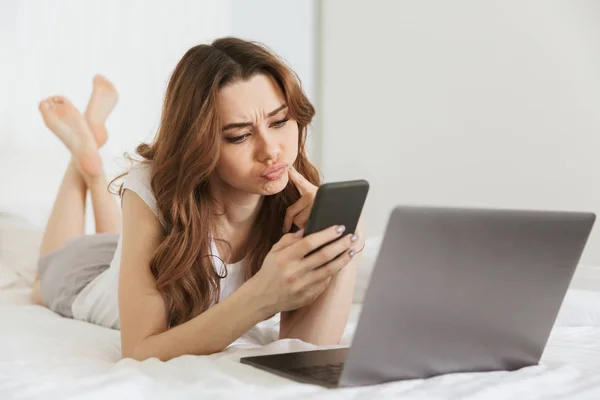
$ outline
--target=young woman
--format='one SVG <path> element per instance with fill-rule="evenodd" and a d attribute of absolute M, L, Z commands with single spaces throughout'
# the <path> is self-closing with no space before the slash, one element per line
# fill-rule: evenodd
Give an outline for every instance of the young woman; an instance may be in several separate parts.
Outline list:
<path fill-rule="evenodd" d="M 280 338 L 297 338 L 320 345 L 339 343 L 349 314 L 357 267 L 356 253 L 364 246 L 359 234 L 337 225 L 303 238 L 302 231 L 309 215 L 319 182 L 318 170 L 307 160 L 305 149 L 307 130 L 315 111 L 303 92 L 295 74 L 264 46 L 234 38 L 221 38 L 208 45 L 199 45 L 189 49 L 175 68 L 167 88 L 160 127 L 153 143 L 137 146 L 141 161 L 128 172 L 120 190 L 122 213 L 122 233 L 118 208 L 108 192 L 98 148 L 107 140 L 104 124 L 118 97 L 110 82 L 96 76 L 92 97 L 84 116 L 64 97 L 56 96 L 39 103 L 45 123 L 64 143 L 73 155 L 52 210 L 42 244 L 38 282 L 34 288 L 33 298 L 62 315 L 121 330 L 122 356 L 141 360 L 153 357 L 166 360 L 185 354 L 203 355 L 221 351 L 259 322 L 281 311 Z M 90 190 L 98 234 L 84 236 L 85 191 Z M 307 253 L 340 236 L 338 240 L 306 258 Z"/>

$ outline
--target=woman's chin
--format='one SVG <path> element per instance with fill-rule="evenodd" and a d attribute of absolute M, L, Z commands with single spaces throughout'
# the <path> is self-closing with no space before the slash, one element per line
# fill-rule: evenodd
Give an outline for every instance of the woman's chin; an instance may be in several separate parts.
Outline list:
<path fill-rule="evenodd" d="M 288 178 L 287 174 L 278 179 L 274 181 L 269 181 L 264 184 L 261 189 L 261 194 L 266 196 L 270 195 L 274 195 L 283 191 L 288 183 Z"/>

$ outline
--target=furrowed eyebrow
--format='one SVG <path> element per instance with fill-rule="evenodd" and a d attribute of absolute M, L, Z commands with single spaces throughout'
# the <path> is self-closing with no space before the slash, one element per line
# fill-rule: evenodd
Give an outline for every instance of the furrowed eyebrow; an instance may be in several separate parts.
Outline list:
<path fill-rule="evenodd" d="M 251 122 L 239 122 L 237 123 L 232 123 L 228 124 L 223 127 L 223 131 L 231 130 L 232 129 L 241 128 L 251 126 L 254 124 Z M 267 117 L 271 117 L 275 115 L 284 109 L 287 108 L 287 104 L 284 104 L 272 111 L 267 114 Z"/>
<path fill-rule="evenodd" d="M 271 117 L 275 115 L 282 110 L 286 108 L 287 108 L 287 104 L 284 104 L 282 105 L 276 109 L 272 111 L 268 114 L 267 113 L 267 117 Z"/>

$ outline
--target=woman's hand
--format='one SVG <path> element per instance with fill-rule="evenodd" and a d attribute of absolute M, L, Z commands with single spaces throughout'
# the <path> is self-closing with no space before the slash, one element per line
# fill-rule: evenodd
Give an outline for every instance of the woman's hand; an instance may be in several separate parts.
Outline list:
<path fill-rule="evenodd" d="M 296 186 L 301 196 L 295 203 L 288 207 L 285 217 L 284 222 L 283 232 L 286 233 L 290 231 L 292 224 L 296 225 L 299 229 L 304 229 L 310 215 L 318 188 L 309 181 L 291 166 L 289 167 L 288 173 L 290 181 Z"/>
<path fill-rule="evenodd" d="M 309 218 L 314 202 L 318 188 L 310 182 L 302 175 L 291 166 L 288 171 L 290 180 L 297 188 L 301 196 L 295 203 L 288 207 L 284 220 L 283 232 L 286 233 L 290 231 L 292 224 L 296 225 L 300 229 L 304 229 Z M 356 236 L 362 238 L 359 228 L 360 224 L 355 232 L 354 232 Z M 362 242 L 358 248 L 361 249 L 365 242 L 361 240 Z"/>
<path fill-rule="evenodd" d="M 266 308 L 272 313 L 294 310 L 313 302 L 326 288 L 332 276 L 345 267 L 356 253 L 353 247 L 358 239 L 356 235 L 348 234 L 340 239 L 345 229 L 343 226 L 334 226 L 302 238 L 302 231 L 285 235 L 273 247 L 266 257 L 260 270 L 252 279 L 257 286 L 255 288 L 257 295 L 262 296 Z M 339 239 L 307 257 L 305 255 L 331 241 Z"/>

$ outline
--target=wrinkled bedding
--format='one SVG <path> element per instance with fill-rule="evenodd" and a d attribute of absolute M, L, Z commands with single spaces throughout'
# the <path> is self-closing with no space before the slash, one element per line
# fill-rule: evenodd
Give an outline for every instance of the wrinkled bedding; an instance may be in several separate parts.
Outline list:
<path fill-rule="evenodd" d="M 472 399 L 541 398 L 600 398 L 600 292 L 587 289 L 570 289 L 550 338 L 540 365 L 512 372 L 471 373 L 453 374 L 429 379 L 390 383 L 361 388 L 331 390 L 312 385 L 300 384 L 239 363 L 239 357 L 290 351 L 310 350 L 317 347 L 295 340 L 276 340 L 279 320 L 277 316 L 258 325 L 223 352 L 209 356 L 185 356 L 164 363 L 154 359 L 141 362 L 120 359 L 120 345 L 119 332 L 90 324 L 63 318 L 47 309 L 29 304 L 28 288 L 0 290 L 0 399 L 104 398 L 117 397 L 161 399 L 168 398 L 311 398 L 468 398 Z M 362 306 L 355 303 L 341 344 L 349 345 Z"/>

